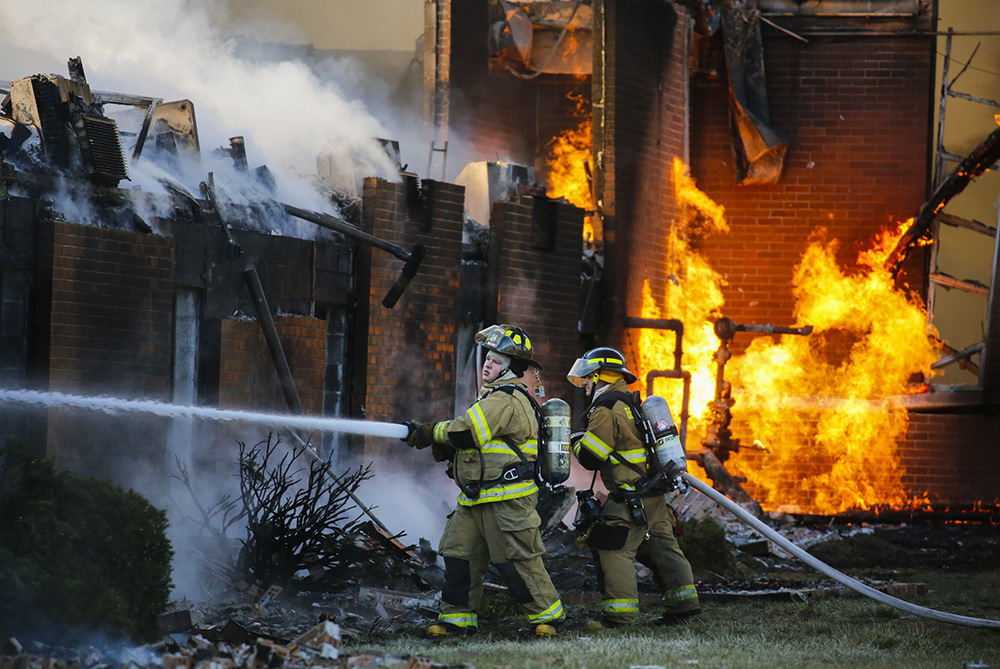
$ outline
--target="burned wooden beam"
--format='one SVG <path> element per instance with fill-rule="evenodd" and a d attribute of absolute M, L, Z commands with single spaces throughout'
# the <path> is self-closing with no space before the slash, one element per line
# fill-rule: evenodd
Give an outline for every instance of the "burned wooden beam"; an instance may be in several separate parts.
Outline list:
<path fill-rule="evenodd" d="M 961 280 L 944 273 L 931 273 L 928 279 L 936 284 L 946 287 L 958 289 L 968 293 L 984 295 L 985 296 L 989 295 L 990 287 L 973 280 Z"/>
<path fill-rule="evenodd" d="M 963 191 L 970 182 L 995 164 L 1000 158 L 1000 126 L 992 132 L 959 164 L 955 170 L 935 191 L 930 198 L 923 204 L 912 225 L 901 237 L 885 262 L 885 266 L 893 276 L 897 275 L 900 268 L 911 248 L 927 236 L 931 225 L 948 201 Z"/>
<path fill-rule="evenodd" d="M 970 356 L 982 352 L 985 347 L 985 342 L 979 342 L 960 351 L 953 348 L 942 342 L 941 347 L 948 355 L 938 360 L 931 365 L 931 369 L 939 369 L 956 362 L 960 368 L 971 372 L 977 376 L 979 375 L 979 366 L 969 360 Z"/>
<path fill-rule="evenodd" d="M 951 214 L 943 213 L 939 213 L 936 219 L 938 223 L 970 230 L 995 238 L 997 231 L 995 226 L 990 226 L 979 221 L 966 219 Z"/>

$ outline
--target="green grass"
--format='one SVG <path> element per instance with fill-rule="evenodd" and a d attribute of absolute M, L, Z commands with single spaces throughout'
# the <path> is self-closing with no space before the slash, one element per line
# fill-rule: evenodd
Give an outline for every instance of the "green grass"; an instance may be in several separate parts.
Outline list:
<path fill-rule="evenodd" d="M 513 667 L 612 669 L 646 666 L 748 669 L 784 667 L 899 667 L 914 668 L 961 667 L 970 662 L 1000 668 L 1000 630 L 958 626 L 919 617 L 862 597 L 833 597 L 809 602 L 728 600 L 703 600 L 703 613 L 684 626 L 664 628 L 649 623 L 598 633 L 587 633 L 582 627 L 593 611 L 580 607 L 570 607 L 568 624 L 558 639 L 536 640 L 517 618 L 483 621 L 484 633 L 469 639 L 426 640 L 417 629 L 404 634 L 363 639 L 343 650 L 350 655 L 375 647 L 388 654 L 425 656 L 438 663 L 486 668 Z M 917 605 L 978 618 L 1000 620 L 1000 571 L 970 573 L 901 571 L 892 575 L 898 583 L 926 583 L 927 592 L 906 599 Z"/>

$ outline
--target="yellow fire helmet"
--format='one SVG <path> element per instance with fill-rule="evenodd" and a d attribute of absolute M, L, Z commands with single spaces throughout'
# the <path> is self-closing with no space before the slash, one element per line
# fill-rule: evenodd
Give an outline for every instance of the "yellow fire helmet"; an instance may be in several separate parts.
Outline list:
<path fill-rule="evenodd" d="M 523 330 L 514 326 L 502 324 L 488 327 L 478 332 L 474 338 L 476 343 L 488 350 L 521 360 L 541 370 L 541 365 L 533 359 L 533 350 L 531 341 Z"/>
<path fill-rule="evenodd" d="M 624 355 L 619 350 L 609 347 L 598 347 L 588 351 L 580 358 L 575 361 L 567 375 L 567 379 L 576 386 L 583 387 L 586 383 L 586 377 L 595 372 L 606 370 L 621 375 L 629 385 L 636 381 L 637 377 L 627 369 Z"/>

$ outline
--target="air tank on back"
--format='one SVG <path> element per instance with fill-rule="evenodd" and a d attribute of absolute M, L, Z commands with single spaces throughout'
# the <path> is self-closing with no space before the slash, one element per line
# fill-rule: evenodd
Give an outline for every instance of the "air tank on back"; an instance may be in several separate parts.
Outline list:
<path fill-rule="evenodd" d="M 543 451 L 538 454 L 543 479 L 552 486 L 557 486 L 569 479 L 570 469 L 570 447 L 571 411 L 567 402 L 558 398 L 551 398 L 541 406 L 544 427 L 547 433 L 547 438 L 543 439 Z"/>
<path fill-rule="evenodd" d="M 684 449 L 680 439 L 679 433 L 673 419 L 668 405 L 665 399 L 656 395 L 651 395 L 642 402 L 641 409 L 644 417 L 652 428 L 654 441 L 654 449 L 657 465 L 667 478 L 674 478 L 686 471 L 686 459 Z"/>

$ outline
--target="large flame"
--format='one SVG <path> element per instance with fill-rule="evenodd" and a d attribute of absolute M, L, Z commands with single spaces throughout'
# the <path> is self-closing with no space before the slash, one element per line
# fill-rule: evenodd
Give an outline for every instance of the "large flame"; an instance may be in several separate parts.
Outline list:
<path fill-rule="evenodd" d="M 722 291 L 725 281 L 691 245 L 699 239 L 711 233 L 725 233 L 729 231 L 723 208 L 697 189 L 683 162 L 675 158 L 671 168 L 679 216 L 667 229 L 668 265 L 662 270 L 668 281 L 656 292 L 647 280 L 643 285 L 641 313 L 642 318 L 678 318 L 684 325 L 682 368 L 692 372 L 690 405 L 691 415 L 688 427 L 689 435 L 704 426 L 708 415 L 703 411 L 714 395 L 714 382 L 712 357 L 718 343 L 713 330 L 714 319 L 719 316 L 724 301 Z M 638 358 L 635 371 L 642 380 L 649 371 L 672 368 L 676 338 L 673 332 L 648 329 L 638 330 L 637 341 Z M 666 398 L 676 415 L 681 407 L 683 387 L 679 381 L 662 379 L 654 387 L 654 392 Z"/>
<path fill-rule="evenodd" d="M 836 265 L 837 242 L 826 240 L 822 231 L 811 239 L 793 276 L 794 312 L 783 325 L 814 326 L 812 335 L 755 336 L 751 333 L 736 335 L 748 343 L 745 354 L 733 358 L 725 368 L 725 377 L 733 386 L 732 430 L 742 447 L 725 463 L 731 472 L 747 478 L 746 489 L 766 509 L 789 507 L 808 513 L 831 513 L 878 505 L 909 506 L 922 501 L 906 497 L 897 447 L 907 428 L 908 414 L 892 400 L 905 392 L 914 373 L 929 376 L 937 355 L 928 336 L 926 313 L 917 298 L 896 288 L 882 262 L 913 219 L 879 233 L 871 248 L 860 252 L 854 272 L 846 272 Z M 646 318 L 679 318 L 685 326 L 683 367 L 692 373 L 691 416 L 687 442 L 689 452 L 698 450 L 711 415 L 707 407 L 714 395 L 716 366 L 711 355 L 720 346 L 711 324 L 723 313 L 722 278 L 690 243 L 700 235 L 728 232 L 721 208 L 697 189 L 679 161 L 675 161 L 674 182 L 680 216 L 667 230 L 670 253 L 664 273 L 677 281 L 667 284 L 660 295 L 644 284 L 642 314 Z M 644 329 L 638 337 L 640 379 L 648 370 L 672 367 L 673 337 Z M 680 405 L 680 384 L 665 380 L 654 391 L 666 397 L 675 411 Z"/>
<path fill-rule="evenodd" d="M 732 381 L 740 390 L 734 425 L 764 444 L 770 453 L 751 457 L 733 456 L 733 467 L 752 481 L 755 496 L 765 508 L 786 503 L 810 512 L 827 513 L 883 505 L 898 507 L 913 504 L 904 491 L 897 447 L 908 426 L 908 413 L 890 400 L 905 393 L 915 372 L 929 377 L 937 354 L 929 338 L 926 314 L 917 298 L 896 288 L 891 274 L 877 261 L 888 253 L 912 220 L 891 232 L 883 230 L 872 249 L 859 253 L 856 272 L 849 275 L 835 264 L 837 242 L 823 240 L 821 232 L 810 242 L 794 274 L 795 322 L 814 326 L 809 337 L 758 338 L 751 342 L 745 354 L 731 363 Z"/>
<path fill-rule="evenodd" d="M 591 116 L 587 111 L 588 103 L 580 96 L 571 96 L 576 105 L 576 115 L 579 119 L 578 127 L 566 129 L 548 143 L 548 156 L 546 160 L 548 168 L 546 194 L 552 198 L 563 198 L 575 206 L 587 211 L 592 211 L 594 207 L 591 185 L 585 165 L 589 164 L 593 141 Z M 589 242 L 594 242 L 594 229 L 592 216 L 588 215 L 584 220 L 583 237 Z"/>

